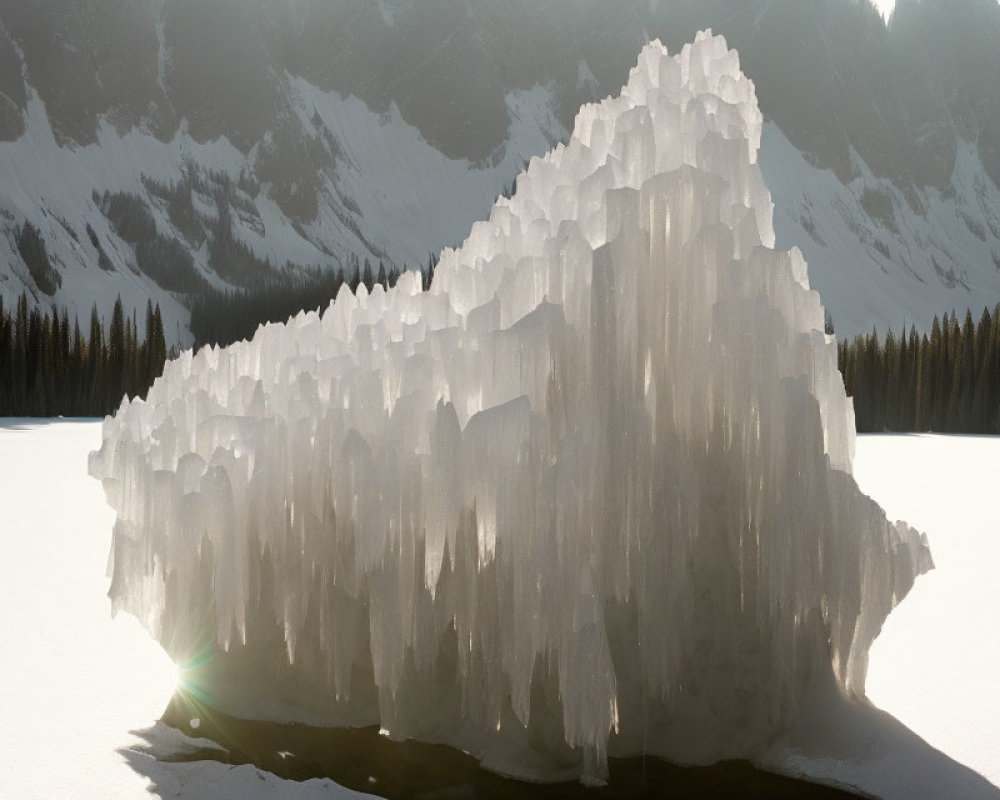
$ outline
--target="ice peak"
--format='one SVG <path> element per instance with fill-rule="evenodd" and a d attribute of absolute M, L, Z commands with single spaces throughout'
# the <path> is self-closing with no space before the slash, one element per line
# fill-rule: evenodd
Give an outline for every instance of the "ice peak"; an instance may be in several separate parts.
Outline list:
<path fill-rule="evenodd" d="M 219 652 L 203 677 L 220 704 L 246 714 L 263 707 L 262 695 L 331 722 L 377 722 L 393 736 L 445 741 L 475 753 L 493 768 L 545 778 L 574 767 L 588 781 L 603 778 L 608 754 L 647 752 L 690 763 L 755 756 L 792 720 L 801 698 L 817 680 L 836 679 L 845 694 L 863 695 L 867 651 L 886 615 L 929 561 L 924 543 L 906 525 L 892 525 L 852 480 L 853 420 L 818 296 L 809 289 L 801 253 L 775 251 L 770 197 L 756 164 L 762 124 L 754 90 L 723 38 L 704 33 L 672 58 L 658 41 L 644 48 L 621 95 L 581 108 L 570 143 L 531 161 L 511 200 L 501 200 L 461 247 L 443 252 L 429 293 L 410 275 L 389 291 L 342 293 L 330 309 L 261 328 L 252 341 L 171 361 L 144 403 L 136 401 L 105 422 L 103 447 L 90 460 L 118 514 L 113 552 L 115 605 L 138 613 L 177 658 L 213 640 Z"/>

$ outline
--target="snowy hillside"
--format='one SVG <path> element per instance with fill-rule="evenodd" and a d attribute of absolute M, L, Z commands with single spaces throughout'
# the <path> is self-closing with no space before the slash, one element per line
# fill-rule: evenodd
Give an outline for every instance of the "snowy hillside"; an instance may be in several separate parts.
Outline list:
<path fill-rule="evenodd" d="M 58 144 L 42 101 L 33 93 L 28 102 L 25 133 L 14 142 L 0 142 L 0 199 L 6 236 L 0 237 L 0 262 L 10 266 L 0 285 L 6 301 L 27 290 L 40 302 L 69 306 L 85 319 L 95 301 L 107 314 L 119 293 L 127 307 L 143 309 L 149 296 L 165 310 L 165 330 L 171 341 L 186 341 L 187 312 L 174 289 L 186 288 L 162 275 L 194 276 L 216 287 L 246 285 L 262 267 L 296 266 L 342 268 L 352 255 L 406 266 L 422 265 L 445 244 L 456 243 L 474 220 L 484 215 L 530 156 L 545 151 L 567 133 L 551 113 L 551 92 L 543 87 L 511 92 L 507 99 L 510 123 L 505 144 L 492 163 L 476 165 L 463 158 L 450 158 L 428 144 L 393 105 L 386 114 L 375 114 L 359 99 L 321 91 L 300 78 L 287 82 L 299 135 L 319 152 L 315 207 L 310 220 L 285 206 L 273 181 L 260 181 L 268 140 L 244 155 L 224 137 L 199 144 L 183 126 L 167 143 L 137 128 L 121 134 L 105 121 L 98 130 L 96 143 L 71 147 Z M 26 222 L 37 227 L 45 243 L 55 290 L 47 293 L 19 253 L 18 234 Z M 166 257 L 160 274 L 144 262 L 127 230 L 133 218 L 149 217 Z M 220 218 L 229 220 L 232 238 L 248 249 L 227 254 L 237 262 L 226 271 L 213 260 L 213 247 L 220 247 Z M 125 200 L 123 213 L 116 216 L 105 195 Z M 292 184 L 285 199 L 293 205 L 297 187 Z"/>
<path fill-rule="evenodd" d="M 187 342 L 187 295 L 200 287 L 255 286 L 284 265 L 338 269 L 356 257 L 413 267 L 459 239 L 510 183 L 527 159 L 566 139 L 579 106 L 620 86 L 641 43 L 659 35 L 672 50 L 706 26 L 726 34 L 758 88 L 767 125 L 760 162 L 774 198 L 779 246 L 800 245 L 840 334 L 930 321 L 932 314 L 1000 301 L 1000 116 L 995 76 L 1000 68 L 1000 7 L 992 0 L 899 0 L 889 27 L 866 1 L 679 0 L 572 1 L 572 9 L 526 2 L 368 0 L 293 0 L 280 4 L 234 0 L 112 0 L 1 0 L 0 5 L 0 291 L 6 303 L 26 290 L 38 304 L 67 305 L 85 317 L 95 301 L 106 315 L 118 294 L 141 314 L 148 296 L 162 305 L 169 340 Z"/>
<path fill-rule="evenodd" d="M 774 220 L 779 247 L 799 246 L 808 261 L 811 284 L 820 292 L 838 334 L 852 335 L 890 327 L 898 333 L 904 325 L 927 329 L 934 316 L 971 307 L 976 318 L 986 304 L 993 306 L 1000 298 L 1000 190 L 987 175 L 973 144 L 960 142 L 953 173 L 946 188 L 926 187 L 912 188 L 909 194 L 890 180 L 876 177 L 857 153 L 853 153 L 856 177 L 843 184 L 831 170 L 814 167 L 789 141 L 773 122 L 766 127 L 761 153 L 761 168 L 776 207 Z"/>

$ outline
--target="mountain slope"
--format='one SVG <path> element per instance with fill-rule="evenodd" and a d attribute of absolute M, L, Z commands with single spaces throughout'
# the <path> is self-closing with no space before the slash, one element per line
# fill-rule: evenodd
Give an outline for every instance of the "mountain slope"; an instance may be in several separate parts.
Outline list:
<path fill-rule="evenodd" d="M 565 139 L 579 105 L 620 86 L 643 41 L 659 36 L 674 50 L 705 26 L 725 34 L 754 82 L 768 120 L 760 162 L 775 199 L 779 246 L 800 245 L 840 333 L 929 321 L 939 311 L 1000 301 L 1000 91 L 989 78 L 1000 72 L 1000 6 L 993 0 L 901 0 L 888 27 L 866 0 L 639 0 L 611 4 L 590 0 L 543 4 L 473 0 L 366 0 L 265 2 L 257 0 L 0 0 L 0 292 L 6 301 L 27 290 L 36 302 L 68 305 L 84 316 L 95 301 L 107 313 L 119 292 L 128 306 L 142 308 L 148 295 L 162 305 L 170 339 L 187 342 L 186 294 L 203 286 L 259 286 L 284 265 L 341 269 L 355 257 L 417 267 L 442 246 L 458 243 L 529 158 Z"/>

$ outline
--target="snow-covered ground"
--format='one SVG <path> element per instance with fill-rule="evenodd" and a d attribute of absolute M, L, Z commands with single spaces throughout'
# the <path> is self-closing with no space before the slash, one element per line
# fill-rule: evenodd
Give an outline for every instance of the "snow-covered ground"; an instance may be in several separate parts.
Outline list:
<path fill-rule="evenodd" d="M 114 519 L 98 483 L 87 476 L 87 453 L 100 444 L 100 423 L 0 420 L 0 799 L 25 800 L 48 798 L 99 798 L 109 800 L 148 798 L 152 775 L 160 797 L 198 798 L 308 797 L 339 798 L 363 797 L 327 781 L 287 782 L 248 766 L 232 767 L 215 761 L 192 764 L 158 763 L 152 754 L 169 755 L 213 745 L 189 739 L 154 723 L 168 703 L 178 675 L 164 652 L 130 616 L 111 619 L 105 570 Z"/>
<path fill-rule="evenodd" d="M 1000 585 L 992 575 L 1000 553 L 1000 498 L 995 487 L 995 469 L 1000 460 L 1000 438 L 914 435 L 859 436 L 854 471 L 861 489 L 882 504 L 890 519 L 902 518 L 928 535 L 936 569 L 919 578 L 906 599 L 889 617 L 870 654 L 867 693 L 874 705 L 890 713 L 903 724 L 874 709 L 840 710 L 818 698 L 799 727 L 774 748 L 764 764 L 781 772 L 854 788 L 875 797 L 936 800 L 940 798 L 1000 798 L 1000 691 L 995 680 L 1000 671 L 1000 631 L 994 619 L 1000 604 Z"/>
<path fill-rule="evenodd" d="M 104 574 L 113 518 L 98 484 L 86 475 L 86 455 L 101 442 L 99 423 L 0 420 L 0 723 L 0 797 L 25 799 L 59 797 L 146 798 L 152 788 L 160 797 L 362 797 L 327 781 L 287 782 L 249 766 L 233 767 L 217 762 L 161 763 L 155 757 L 206 746 L 154 724 L 172 691 L 176 673 L 163 653 L 129 617 L 111 621 Z M 861 486 L 884 505 L 891 517 L 902 517 L 929 534 L 937 565 L 891 617 L 873 650 L 869 678 L 869 696 L 933 746 L 1000 785 L 1000 634 L 993 618 L 1000 603 L 1000 584 L 992 578 L 992 567 L 1000 558 L 1000 498 L 995 489 L 995 465 L 1000 462 L 1000 438 L 894 436 L 860 438 L 856 471 Z M 906 796 L 898 788 L 916 781 L 927 787 L 941 781 L 942 797 L 1000 796 L 905 731 L 882 725 L 891 734 L 869 742 L 863 729 L 851 742 L 853 766 L 809 756 L 801 741 L 791 742 L 776 758 L 787 771 L 825 776 L 890 796 Z M 895 752 L 883 747 L 902 742 Z"/>
<path fill-rule="evenodd" d="M 1000 606 L 1000 582 L 996 578 L 996 564 L 1000 562 L 1000 495 L 997 484 L 997 468 L 1000 464 L 1000 437 L 867 436 L 859 438 L 855 474 L 862 489 L 879 501 L 891 518 L 903 518 L 929 535 L 937 569 L 920 578 L 903 603 L 890 616 L 871 653 L 867 692 L 874 703 L 888 711 L 934 746 L 981 773 L 1000 787 L 1000 631 L 996 619 Z"/>

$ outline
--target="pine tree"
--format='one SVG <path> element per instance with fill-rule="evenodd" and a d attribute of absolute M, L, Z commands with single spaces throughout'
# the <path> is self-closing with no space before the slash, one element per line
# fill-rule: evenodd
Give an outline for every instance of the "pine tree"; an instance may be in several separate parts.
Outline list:
<path fill-rule="evenodd" d="M 147 384 L 151 385 L 153 381 L 162 374 L 167 357 L 167 351 L 161 313 L 159 304 L 157 304 L 153 312 L 152 325 L 151 331 L 147 333 L 147 348 L 150 354 L 150 362 L 151 370 L 148 374 Z"/>
<path fill-rule="evenodd" d="M 13 377 L 12 373 L 13 361 L 13 348 L 11 322 L 9 315 L 5 308 L 2 295 L 0 295 L 0 415 L 9 417 L 12 413 L 12 401 L 11 394 L 13 387 Z"/>
<path fill-rule="evenodd" d="M 882 343 L 876 331 L 848 342 L 838 343 L 837 358 L 848 394 L 854 398 L 858 431 L 890 430 L 986 433 L 1000 432 L 1000 308 L 999 304 L 992 313 L 986 308 L 975 325 L 970 310 L 960 325 L 955 312 L 934 319 L 930 335 L 919 335 L 913 325 L 907 334 L 897 338 L 890 330 Z"/>
<path fill-rule="evenodd" d="M 87 378 L 86 382 L 87 404 L 87 416 L 105 415 L 106 404 L 104 386 L 105 374 L 105 352 L 103 327 L 95 305 L 92 309 L 87 350 Z"/>
<path fill-rule="evenodd" d="M 362 275 L 362 282 L 370 294 L 374 286 L 374 278 L 369 260 L 366 258 L 364 263 L 364 267 Z"/>
<path fill-rule="evenodd" d="M 432 285 L 437 262 L 437 259 L 432 252 L 428 259 L 428 265 L 425 273 L 423 273 L 423 287 L 424 291 L 428 291 Z"/>
<path fill-rule="evenodd" d="M 86 393 L 84 388 L 86 371 L 86 351 L 78 317 L 75 317 L 71 348 L 69 378 L 69 386 L 68 399 L 70 410 L 69 414 L 75 416 L 85 416 L 89 414 L 89 409 L 86 404 Z"/>
<path fill-rule="evenodd" d="M 895 337 L 890 327 L 885 342 L 880 354 L 883 363 L 880 371 L 884 388 L 881 395 L 884 405 L 884 411 L 881 430 L 899 430 L 899 423 L 898 412 L 900 404 L 901 356 Z"/>
<path fill-rule="evenodd" d="M 27 398 L 26 408 L 29 416 L 45 416 L 44 391 L 44 382 L 39 378 L 43 370 L 45 350 L 43 318 L 39 310 L 36 306 L 30 311 L 28 324 L 27 359 L 27 384 L 26 388 Z"/>
<path fill-rule="evenodd" d="M 929 342 L 925 334 L 919 341 L 915 357 L 916 364 L 914 382 L 913 419 L 912 430 L 917 431 L 927 430 L 926 398 L 930 396 L 930 385 L 928 363 Z"/>
<path fill-rule="evenodd" d="M 71 332 L 68 310 L 55 308 L 43 313 L 38 307 L 29 309 L 27 297 L 22 295 L 18 302 L 16 315 L 12 316 L 0 298 L 0 415 L 35 416 L 84 416 L 101 415 L 115 411 L 123 395 L 135 396 L 144 393 L 161 370 L 167 355 L 160 308 L 149 309 L 146 338 L 140 343 L 135 316 L 124 320 L 124 313 L 114 316 L 125 321 L 119 337 L 117 321 L 113 321 L 115 348 L 122 356 L 113 361 L 111 347 L 105 345 L 104 329 L 95 305 L 91 313 L 89 342 L 82 332 L 78 320 L 74 320 Z M 122 377 L 117 386 L 107 379 L 115 371 L 121 371 Z M 156 366 L 147 369 L 147 358 Z"/>
<path fill-rule="evenodd" d="M 108 408 L 116 408 L 123 394 L 123 389 L 126 371 L 126 356 L 125 323 L 122 303 L 119 295 L 114 306 L 108 334 L 107 363 L 107 385 L 104 394 L 104 406 Z"/>
<path fill-rule="evenodd" d="M 988 351 L 991 355 L 990 377 L 988 383 L 985 403 L 987 418 L 987 430 L 1000 433 L 1000 303 L 993 311 L 988 348 Z M 995 408 L 997 413 L 992 413 Z"/>
<path fill-rule="evenodd" d="M 946 378 L 948 361 L 947 356 L 948 349 L 947 344 L 948 317 L 945 313 L 943 324 L 935 317 L 932 325 L 930 358 L 932 395 L 930 395 L 929 430 L 943 430 L 945 422 L 945 413 L 948 394 L 948 382 Z"/>

